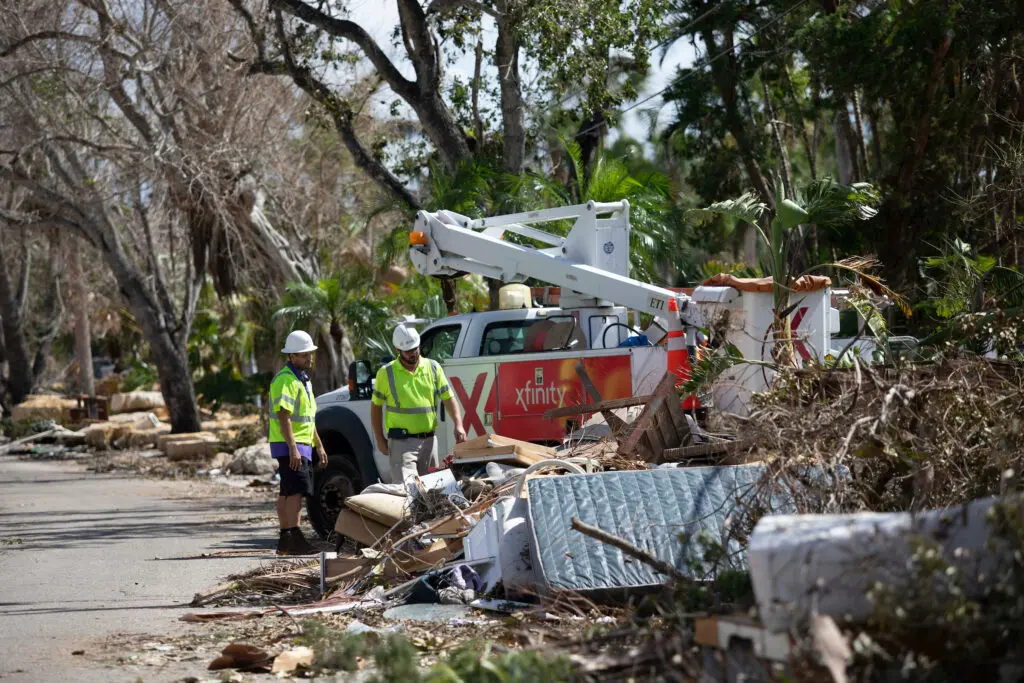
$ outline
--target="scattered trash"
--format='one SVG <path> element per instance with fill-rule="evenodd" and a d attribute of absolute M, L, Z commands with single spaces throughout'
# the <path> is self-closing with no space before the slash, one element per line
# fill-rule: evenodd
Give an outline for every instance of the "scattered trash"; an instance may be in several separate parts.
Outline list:
<path fill-rule="evenodd" d="M 356 634 L 373 633 L 378 634 L 395 633 L 403 630 L 398 626 L 394 626 L 387 628 L 377 628 L 371 627 L 358 620 L 354 620 L 349 623 L 345 629 L 345 632 L 351 634 Z"/>
<path fill-rule="evenodd" d="M 271 668 L 271 673 L 276 674 L 290 674 L 300 669 L 306 669 L 311 668 L 313 660 L 314 653 L 311 648 L 303 646 L 284 651 L 274 658 Z"/>
<path fill-rule="evenodd" d="M 391 608 L 385 611 L 383 615 L 385 619 L 407 620 L 411 621 L 437 623 L 447 623 L 452 619 L 467 618 L 471 613 L 471 608 L 465 605 L 414 604 L 408 604 Z"/>
<path fill-rule="evenodd" d="M 213 660 L 208 667 L 208 670 L 238 669 L 245 671 L 268 670 L 274 658 L 264 650 L 256 646 L 242 643 L 231 643 L 221 651 L 221 656 Z"/>

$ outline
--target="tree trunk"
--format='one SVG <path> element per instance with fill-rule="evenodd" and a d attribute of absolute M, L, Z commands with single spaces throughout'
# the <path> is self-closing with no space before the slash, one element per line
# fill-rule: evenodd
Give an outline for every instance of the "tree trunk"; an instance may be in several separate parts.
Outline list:
<path fill-rule="evenodd" d="M 848 113 L 842 108 L 838 108 L 835 113 L 834 120 L 834 133 L 839 182 L 845 185 L 852 183 L 854 179 L 854 165 L 852 157 L 852 151 L 849 145 L 849 124 Z"/>
<path fill-rule="evenodd" d="M 762 201 L 771 208 L 775 207 L 774 193 L 767 182 L 754 153 L 738 103 L 737 78 L 740 73 L 740 68 L 735 58 L 734 32 L 730 26 L 722 29 L 724 48 L 728 55 L 728 60 L 713 60 L 711 64 L 712 75 L 725 108 L 725 123 L 727 129 L 736 142 L 749 180 Z M 711 27 L 701 31 L 701 36 L 709 54 L 718 54 L 720 50 Z"/>
<path fill-rule="evenodd" d="M 472 111 L 474 127 L 474 136 L 476 143 L 476 151 L 479 152 L 483 149 L 484 143 L 484 131 L 479 106 L 479 94 L 481 87 L 481 74 L 483 58 L 483 40 L 479 37 L 475 50 L 474 77 L 472 83 Z"/>
<path fill-rule="evenodd" d="M 509 2 L 501 0 L 497 3 L 498 13 L 498 34 L 496 43 L 495 60 L 500 87 L 503 133 L 503 169 L 508 172 L 517 175 L 522 171 L 525 154 L 525 142 L 526 138 L 519 66 L 519 47 L 516 20 L 510 13 Z"/>
<path fill-rule="evenodd" d="M 88 308 L 88 295 L 81 266 L 81 246 L 76 239 L 69 250 L 69 277 L 75 314 L 75 354 L 79 367 L 79 390 L 90 397 L 95 396 L 94 375 L 91 348 L 91 335 Z"/>
<path fill-rule="evenodd" d="M 118 283 L 121 296 L 134 317 L 150 347 L 150 358 L 157 370 L 161 389 L 168 411 L 173 433 L 187 433 L 201 431 L 201 422 L 186 352 L 187 334 L 177 333 L 167 324 L 174 319 L 173 312 L 163 310 L 152 295 L 139 270 L 128 261 L 120 246 L 108 238 L 104 240 L 102 252 Z"/>
<path fill-rule="evenodd" d="M 338 365 L 335 371 L 334 382 L 336 382 L 335 389 L 348 383 L 348 367 L 354 358 L 352 347 L 345 329 L 340 323 L 335 322 L 330 327 L 330 336 L 335 352 Z"/>
<path fill-rule="evenodd" d="M 458 313 L 458 307 L 456 289 L 456 280 L 453 278 L 445 278 L 440 280 L 443 301 L 448 315 L 453 315 Z"/>
<path fill-rule="evenodd" d="M 45 291 L 43 308 L 48 316 L 47 325 L 39 338 L 34 361 L 32 367 L 32 374 L 36 381 L 41 377 L 45 370 L 46 360 L 50 352 L 54 340 L 61 327 L 64 309 L 60 293 L 59 281 L 60 267 L 60 235 L 52 230 L 49 237 L 50 248 L 48 255 L 47 282 L 53 284 Z"/>
<path fill-rule="evenodd" d="M 862 110 L 859 93 L 855 90 L 853 93 L 853 105 L 856 129 L 855 132 L 855 138 L 857 142 L 858 152 L 862 165 L 862 179 L 866 179 L 869 175 L 869 169 Z M 880 168 L 876 170 L 880 173 Z"/>
<path fill-rule="evenodd" d="M 487 278 L 487 281 L 489 293 L 489 310 L 499 310 L 500 303 L 500 299 L 499 295 L 501 287 L 505 284 L 499 280 Z"/>
<path fill-rule="evenodd" d="M 4 239 L 0 238 L 0 313 L 2 321 L 6 354 L 9 365 L 9 371 L 7 384 L 12 403 L 16 404 L 22 401 L 33 390 L 34 380 L 32 373 L 31 358 L 25 333 L 17 293 L 13 291 L 9 277 L 10 265 L 7 261 Z"/>
<path fill-rule="evenodd" d="M 185 348 L 178 346 L 166 330 L 150 331 L 146 336 L 151 350 L 150 359 L 156 367 L 160 383 L 161 392 L 168 410 L 173 433 L 188 433 L 201 431 L 201 424 Z"/>

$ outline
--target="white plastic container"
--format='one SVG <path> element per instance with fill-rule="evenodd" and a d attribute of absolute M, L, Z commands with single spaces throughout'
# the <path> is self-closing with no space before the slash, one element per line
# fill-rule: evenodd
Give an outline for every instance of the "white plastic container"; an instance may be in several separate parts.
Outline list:
<path fill-rule="evenodd" d="M 528 308 L 532 308 L 532 304 L 531 289 L 523 283 L 507 284 L 499 289 L 499 309 L 504 310 Z"/>

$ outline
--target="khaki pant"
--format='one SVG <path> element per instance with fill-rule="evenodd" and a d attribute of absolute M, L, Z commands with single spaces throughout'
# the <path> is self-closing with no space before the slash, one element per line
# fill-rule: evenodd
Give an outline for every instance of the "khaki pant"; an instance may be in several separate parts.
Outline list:
<path fill-rule="evenodd" d="M 422 475 L 427 473 L 429 468 L 436 468 L 440 465 L 437 454 L 437 440 L 435 436 L 427 439 L 413 438 L 402 439 L 392 438 L 388 440 L 390 475 L 392 484 L 401 483 L 410 477 L 417 474 Z"/>

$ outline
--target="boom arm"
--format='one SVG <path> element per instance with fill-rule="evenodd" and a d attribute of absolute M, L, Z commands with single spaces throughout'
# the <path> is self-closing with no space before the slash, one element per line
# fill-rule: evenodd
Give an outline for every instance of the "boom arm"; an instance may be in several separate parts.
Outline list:
<path fill-rule="evenodd" d="M 589 202 L 585 204 L 474 220 L 449 211 L 418 212 L 411 237 L 410 258 L 420 273 L 437 276 L 450 276 L 470 272 L 507 282 L 519 282 L 531 277 L 561 287 L 563 307 L 581 306 L 594 301 L 620 305 L 657 316 L 673 318 L 667 314 L 678 310 L 678 322 L 689 329 L 698 324 L 698 312 L 688 296 L 629 277 L 629 203 L 624 201 L 609 203 Z M 567 237 L 554 235 L 528 225 L 574 218 L 575 222 Z M 503 241 L 504 232 L 512 232 L 551 246 L 536 249 Z"/>

